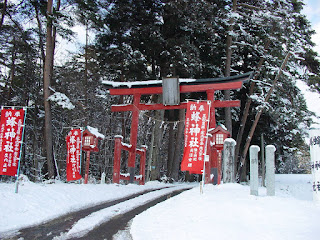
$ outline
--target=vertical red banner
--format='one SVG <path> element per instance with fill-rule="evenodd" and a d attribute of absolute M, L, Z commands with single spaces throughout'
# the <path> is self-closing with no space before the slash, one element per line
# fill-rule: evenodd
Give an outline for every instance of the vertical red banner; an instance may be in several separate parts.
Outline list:
<path fill-rule="evenodd" d="M 14 176 L 17 174 L 17 170 L 20 156 L 20 149 L 21 145 L 24 120 L 24 115 L 25 111 L 22 109 L 18 110 L 12 109 L 1 109 L 0 133 L 0 175 L 5 175 Z"/>
<path fill-rule="evenodd" d="M 187 104 L 187 108 L 185 124 L 185 131 L 184 152 L 182 161 L 181 166 L 181 171 L 188 171 L 195 174 L 201 174 L 203 169 L 203 165 L 204 157 L 206 146 L 206 139 L 208 123 L 209 113 L 209 109 L 210 105 L 208 101 L 199 101 L 195 102 L 189 101 Z"/>
<path fill-rule="evenodd" d="M 70 181 L 77 180 L 81 179 L 80 171 L 80 167 L 81 147 L 81 129 L 72 129 L 69 133 L 66 138 L 67 146 L 67 181 Z"/>

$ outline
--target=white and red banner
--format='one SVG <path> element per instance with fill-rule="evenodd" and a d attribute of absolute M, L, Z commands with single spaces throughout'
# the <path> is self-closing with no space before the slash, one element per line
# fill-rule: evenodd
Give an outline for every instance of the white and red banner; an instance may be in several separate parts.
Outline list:
<path fill-rule="evenodd" d="M 206 145 L 206 139 L 209 116 L 210 103 L 207 101 L 198 101 L 196 102 L 188 101 L 187 105 L 187 109 L 185 123 L 185 134 L 184 149 L 184 153 L 181 165 L 181 171 L 188 171 L 194 174 L 202 174 L 204 157 L 205 153 Z"/>
<path fill-rule="evenodd" d="M 12 109 L 1 109 L 0 133 L 0 175 L 4 175 L 15 176 L 17 173 L 20 155 L 20 149 L 22 141 L 22 135 L 24 126 L 24 118 L 25 110 L 23 109 L 18 110 Z"/>
<path fill-rule="evenodd" d="M 81 129 L 72 129 L 69 133 L 66 138 L 67 146 L 67 181 L 70 181 L 77 180 L 81 179 L 80 171 L 81 143 Z"/>

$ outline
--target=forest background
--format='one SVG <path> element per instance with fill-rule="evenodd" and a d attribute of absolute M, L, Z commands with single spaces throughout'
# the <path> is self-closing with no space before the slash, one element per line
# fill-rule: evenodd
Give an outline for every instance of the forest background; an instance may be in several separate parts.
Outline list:
<path fill-rule="evenodd" d="M 276 155 L 277 173 L 305 173 L 310 170 L 308 148 L 304 138 L 315 114 L 308 110 L 304 96 L 296 85 L 296 81 L 303 81 L 316 92 L 320 92 L 320 63 L 311 38 L 314 33 L 309 22 L 302 13 L 303 2 L 298 0 L 232 0 L 207 1 L 185 0 L 88 1 L 72 0 L 43 1 L 35 0 L 12 1 L 4 0 L 0 2 L 1 15 L 0 24 L 0 105 L 5 106 L 28 106 L 25 135 L 21 165 L 21 172 L 36 182 L 54 178 L 66 179 L 66 148 L 65 137 L 72 127 L 94 126 L 107 137 L 99 143 L 100 152 L 92 155 L 90 173 L 92 182 L 98 180 L 103 172 L 112 180 L 114 135 L 122 134 L 125 142 L 129 142 L 131 113 L 111 113 L 111 104 L 130 103 L 131 96 L 119 97 L 110 96 L 102 81 L 140 81 L 173 76 L 184 78 L 211 78 L 229 76 L 254 71 L 253 80 L 244 84 L 242 90 L 216 93 L 216 99 L 240 99 L 242 107 L 216 110 L 217 122 L 226 125 L 239 146 L 237 154 L 238 164 L 255 115 L 262 108 L 263 112 L 250 144 L 274 144 L 277 149 Z M 157 179 L 166 176 L 175 180 L 194 179 L 198 178 L 179 171 L 179 165 L 183 148 L 184 110 L 178 111 L 144 111 L 140 115 L 138 146 L 143 144 L 149 146 L 148 157 L 151 161 L 150 179 Z M 72 41 L 74 37 L 73 26 L 82 25 L 86 30 L 86 44 L 76 53 L 61 54 L 57 62 L 56 46 L 62 38 Z M 267 103 L 265 98 L 288 52 L 292 53 Z M 205 94 L 183 94 L 180 99 L 206 99 Z M 161 95 L 144 96 L 144 102 L 161 102 Z M 126 171 L 125 159 L 128 157 L 123 154 L 122 169 Z M 245 166 L 242 170 L 244 179 L 248 170 Z M 2 175 L 1 180 L 6 181 L 11 179 Z M 89 31 L 94 39 L 89 40 Z"/>

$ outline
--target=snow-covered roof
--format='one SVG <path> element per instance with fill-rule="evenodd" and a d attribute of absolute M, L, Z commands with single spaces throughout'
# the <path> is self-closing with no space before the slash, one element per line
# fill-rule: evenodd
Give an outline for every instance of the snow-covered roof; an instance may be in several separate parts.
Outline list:
<path fill-rule="evenodd" d="M 88 126 L 86 127 L 88 131 L 94 135 L 99 138 L 104 139 L 105 137 L 103 134 L 99 133 L 98 129 L 90 126 Z"/>
<path fill-rule="evenodd" d="M 115 88 L 120 87 L 125 87 L 129 88 L 141 86 L 159 85 L 163 84 L 162 83 L 162 80 L 154 80 L 142 81 L 124 82 L 118 82 L 103 80 L 102 82 L 103 84 L 111 86 Z M 197 80 L 195 79 L 179 79 L 179 82 L 182 83 L 194 82 Z"/>
<path fill-rule="evenodd" d="M 199 84 L 220 83 L 230 82 L 235 81 L 241 81 L 239 80 L 245 81 L 251 78 L 253 72 L 249 72 L 247 73 L 228 77 L 212 78 L 199 79 L 185 78 L 179 78 L 179 81 L 180 85 L 186 85 L 190 83 L 198 85 Z M 162 80 L 150 80 L 146 81 L 118 82 L 106 80 L 102 80 L 102 84 L 106 85 L 113 88 L 134 88 L 151 87 L 155 87 L 162 86 Z"/>

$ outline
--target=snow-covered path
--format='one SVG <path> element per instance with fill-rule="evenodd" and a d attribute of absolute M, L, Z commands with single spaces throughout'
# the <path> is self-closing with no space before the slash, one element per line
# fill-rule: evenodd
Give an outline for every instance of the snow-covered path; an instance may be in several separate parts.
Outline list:
<path fill-rule="evenodd" d="M 122 215 L 134 209 L 147 203 L 160 197 L 178 190 L 182 190 L 190 187 L 184 186 L 174 186 L 176 187 L 162 189 L 157 191 L 151 192 L 145 194 L 129 200 L 120 203 L 93 213 L 75 223 L 71 229 L 66 233 L 61 234 L 59 238 L 53 238 L 56 240 L 62 240 L 66 239 L 83 237 L 84 236 L 98 226 L 110 220 L 115 216 Z"/>
<path fill-rule="evenodd" d="M 155 206 L 138 215 L 133 219 L 130 231 L 134 240 L 145 239 L 211 239 L 215 238 L 232 240 L 233 239 L 286 239 L 295 240 L 299 239 L 308 240 L 319 239 L 318 230 L 320 214 L 320 206 L 313 205 L 312 196 L 311 175 L 276 175 L 276 197 L 267 197 L 265 188 L 260 188 L 258 197 L 250 195 L 249 187 L 236 184 L 223 184 L 218 186 L 206 185 L 204 194 L 200 196 L 198 184 L 192 189 Z M 0 184 L 0 237 L 6 232 L 26 226 L 38 224 L 68 212 L 109 200 L 149 189 L 173 185 L 168 185 L 152 182 L 144 186 L 132 185 L 121 186 L 113 184 L 96 185 L 90 184 L 86 185 L 58 183 L 54 184 L 36 184 L 26 181 L 19 189 L 19 194 L 14 194 L 14 184 Z M 124 203 L 114 207 L 112 211 L 102 210 L 77 222 L 69 232 L 61 235 L 61 239 L 80 233 L 85 233 L 91 228 L 112 217 L 112 212 L 121 212 L 129 210 L 135 206 L 151 199 L 153 194 L 143 197 L 139 197 L 130 203 Z M 128 239 L 127 235 L 120 235 L 116 239 Z M 185 184 L 179 184 L 174 188 L 185 187 Z"/>
<path fill-rule="evenodd" d="M 58 217 L 67 213 L 72 212 L 108 201 L 117 199 L 147 190 L 155 189 L 163 187 L 171 187 L 173 185 L 154 182 L 149 183 L 143 186 L 132 184 L 127 185 L 107 184 L 67 184 L 58 182 L 54 184 L 37 184 L 27 181 L 20 184 L 18 195 L 14 191 L 14 184 L 10 184 L 0 183 L 0 209 L 1 213 L 0 218 L 0 237 L 8 234 L 22 228 L 37 225 Z M 178 184 L 182 187 L 186 185 Z"/>

